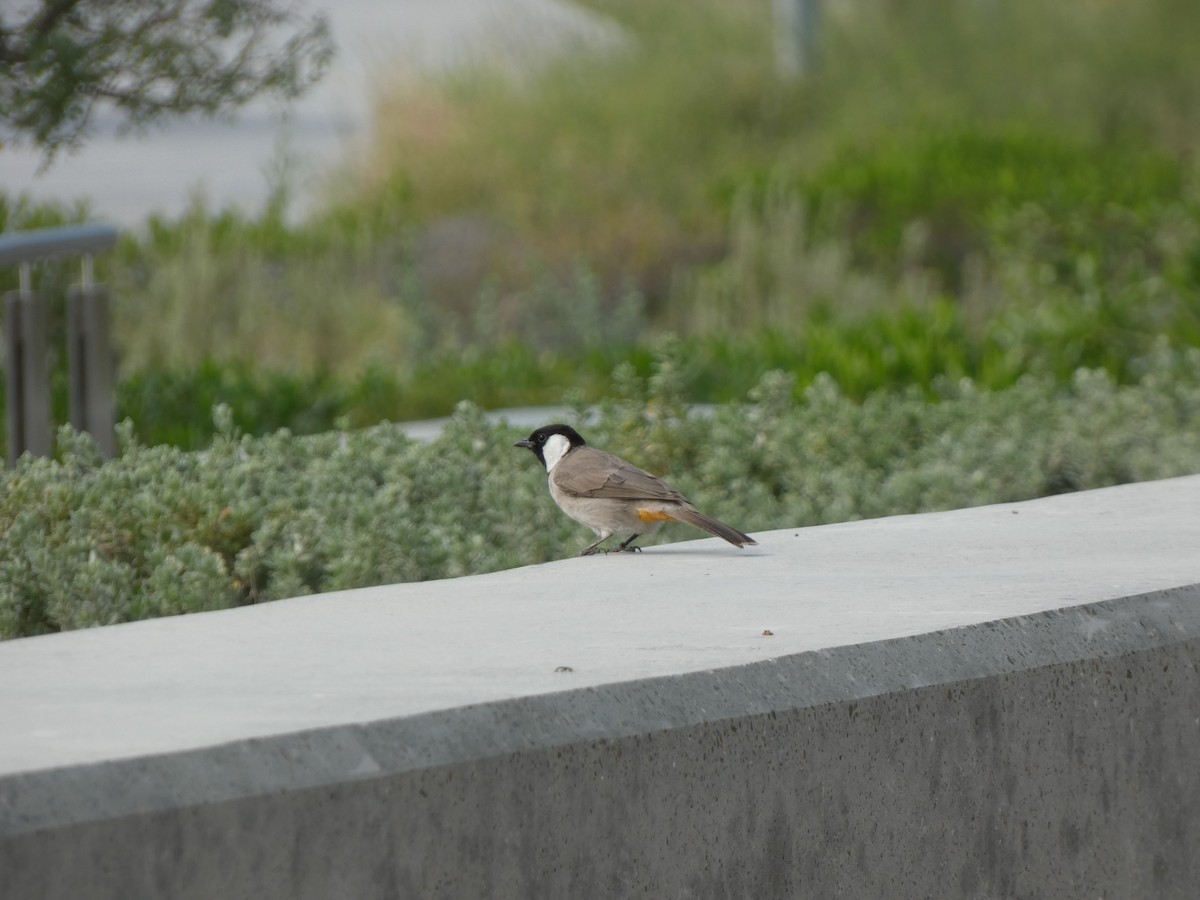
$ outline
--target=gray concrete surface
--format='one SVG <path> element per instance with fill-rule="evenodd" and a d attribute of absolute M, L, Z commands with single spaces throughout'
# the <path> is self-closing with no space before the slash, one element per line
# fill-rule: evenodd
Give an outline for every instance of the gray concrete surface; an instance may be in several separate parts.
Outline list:
<path fill-rule="evenodd" d="M 713 539 L 652 548 L 641 554 L 578 559 L 454 581 L 384 587 L 0 644 L 0 897 L 465 897 L 586 896 L 1193 897 L 1200 868 L 1200 475 L 1001 506 L 759 534 L 760 547 L 740 552 Z"/>
<path fill-rule="evenodd" d="M 549 423 L 566 421 L 575 422 L 582 430 L 598 412 L 594 407 L 587 410 L 581 423 L 577 414 L 572 408 L 565 406 L 527 406 L 505 408 L 483 412 L 485 416 L 491 423 L 505 423 L 521 429 L 530 431 Z M 439 436 L 444 428 L 452 421 L 452 417 L 441 417 L 429 419 L 409 421 L 397 424 L 413 440 L 430 442 Z M 691 404 L 688 409 L 692 415 L 711 416 L 718 406 L 714 404 Z"/>
<path fill-rule="evenodd" d="M 532 430 L 547 423 L 570 420 L 574 413 L 568 406 L 542 406 L 540 407 L 516 407 L 484 412 L 490 423 L 503 422 L 522 429 Z M 407 436 L 418 441 L 429 442 L 437 438 L 452 419 L 448 416 L 429 419 L 408 421 L 399 424 Z"/>

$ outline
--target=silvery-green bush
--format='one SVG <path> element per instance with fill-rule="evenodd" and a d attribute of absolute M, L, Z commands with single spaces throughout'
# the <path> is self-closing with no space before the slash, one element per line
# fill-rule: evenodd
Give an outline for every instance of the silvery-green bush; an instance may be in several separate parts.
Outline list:
<path fill-rule="evenodd" d="M 489 423 L 477 408 L 464 402 L 441 437 L 429 444 L 413 442 L 394 424 L 300 438 L 283 432 L 259 439 L 236 435 L 228 408 L 216 408 L 219 438 L 202 453 L 139 445 L 124 425 L 119 458 L 104 462 L 87 436 L 63 430 L 58 460 L 25 457 L 3 476 L 0 521 L 0 635 L 11 637 L 259 602 L 320 591 L 463 575 L 570 556 L 590 540 L 590 532 L 562 517 L 547 494 L 544 475 L 529 454 L 513 448 L 514 429 Z M 855 403 L 824 377 L 798 393 L 789 374 L 769 372 L 744 404 L 720 407 L 708 414 L 692 413 L 684 402 L 680 369 L 669 346 L 648 381 L 626 369 L 616 373 L 616 398 L 597 411 L 583 432 L 590 441 L 667 476 L 702 508 L 748 531 L 1000 502 L 1200 471 L 1200 350 L 1175 351 L 1163 343 L 1144 364 L 1137 384 L 1118 386 L 1104 372 L 1081 370 L 1067 388 L 1033 376 L 1004 391 L 985 392 L 969 381 L 938 383 L 934 399 L 919 391 L 881 392 Z M 661 532 L 659 541 L 695 536 L 681 526 Z"/>

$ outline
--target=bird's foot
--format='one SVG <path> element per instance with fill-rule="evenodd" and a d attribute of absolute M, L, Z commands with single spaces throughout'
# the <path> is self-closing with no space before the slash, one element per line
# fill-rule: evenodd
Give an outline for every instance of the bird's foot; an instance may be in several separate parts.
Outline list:
<path fill-rule="evenodd" d="M 603 548 L 598 545 L 609 538 L 610 535 L 590 545 L 582 550 L 579 555 L 582 556 L 590 556 L 598 553 L 602 553 L 606 555 L 610 553 L 629 552 L 641 552 L 642 548 L 633 546 L 632 542 L 641 535 L 633 534 L 618 546 L 614 548 Z"/>
<path fill-rule="evenodd" d="M 633 534 L 618 546 L 617 551 L 632 552 L 641 552 L 642 548 L 641 547 L 633 546 L 633 541 L 641 535 L 638 534 Z"/>

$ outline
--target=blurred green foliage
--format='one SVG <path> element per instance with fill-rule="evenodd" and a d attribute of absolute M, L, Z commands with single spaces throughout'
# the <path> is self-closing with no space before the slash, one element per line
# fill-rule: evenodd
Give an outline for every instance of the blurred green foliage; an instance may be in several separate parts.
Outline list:
<path fill-rule="evenodd" d="M 858 263 L 867 267 L 889 268 L 898 261 L 925 266 L 942 276 L 943 284 L 961 290 L 965 266 L 973 255 L 986 254 L 995 237 L 990 220 L 1034 205 L 1051 220 L 1066 216 L 1101 221 L 1107 210 L 1117 208 L 1138 215 L 1150 214 L 1182 197 L 1184 178 L 1179 163 L 1144 145 L 1107 145 L 1100 149 L 1050 133 L 1008 128 L 933 128 L 900 137 L 881 146 L 846 152 L 798 188 L 813 218 L 826 222 L 840 210 L 840 219 L 825 226 L 835 236 L 844 229 Z M 921 229 L 921 248 L 905 248 L 915 225 Z"/>
<path fill-rule="evenodd" d="M 1033 370 L 1068 380 L 1078 366 L 1104 367 L 1120 381 L 1160 333 L 1183 345 L 1200 338 L 1199 106 L 1188 102 L 1200 80 L 1200 61 L 1187 40 L 1200 9 L 1174 0 L 1058 6 L 1020 0 L 997 4 L 864 2 L 828 8 L 820 69 L 805 79 L 783 80 L 775 72 L 769 2 L 698 0 L 684 17 L 669 0 L 589 0 L 626 29 L 628 41 L 617 50 L 546 63 L 515 79 L 486 70 L 380 84 L 374 144 L 304 220 L 288 217 L 291 183 L 283 165 L 263 212 L 210 210 L 201 197 L 178 220 L 156 218 L 96 262 L 114 294 L 121 416 L 133 418 L 141 440 L 201 447 L 211 434 L 210 406 L 228 402 L 249 434 L 448 414 L 463 397 L 486 407 L 558 401 L 569 389 L 600 401 L 616 364 L 628 359 L 645 375 L 657 335 L 676 332 L 688 345 L 690 399 L 713 402 L 741 397 L 769 367 L 794 371 L 799 388 L 828 371 L 850 395 L 963 374 L 995 389 Z M 0 227 L 34 227 L 80 220 L 87 208 L 58 208 L 0 196 Z M 39 283 L 58 306 L 75 264 L 39 266 Z"/>
<path fill-rule="evenodd" d="M 1150 153 L 1145 178 L 1134 177 L 1126 150 L 1115 151 L 1129 182 L 1142 185 L 1125 206 L 1096 200 L 1081 174 L 1054 209 L 997 188 L 1005 179 L 966 179 L 962 203 L 917 208 L 921 193 L 879 173 L 891 171 L 889 148 L 875 170 L 856 158 L 809 183 L 813 198 L 831 196 L 827 183 L 860 185 L 857 195 L 889 211 L 848 237 L 799 196 L 768 191 L 752 210 L 735 213 L 730 251 L 719 262 L 693 268 L 678 303 L 662 319 L 683 341 L 688 398 L 697 403 L 742 398 L 767 369 L 792 371 L 800 391 L 823 371 L 857 399 L 877 389 L 918 385 L 928 393 L 934 378 L 966 376 L 993 390 L 1010 385 L 1029 372 L 1068 381 L 1078 367 L 1103 368 L 1122 383 L 1136 375 L 1131 366 L 1164 334 L 1177 346 L 1200 345 L 1200 208 L 1167 190 L 1183 174 Z M 180 291 L 213 297 L 209 316 L 198 303 L 172 307 L 169 291 L 157 313 L 133 288 L 116 289 L 123 367 L 118 386 L 118 416 L 133 419 L 140 441 L 202 447 L 213 434 L 208 412 L 216 402 L 229 404 L 245 432 L 259 435 L 284 426 L 298 433 L 444 415 L 465 397 L 486 408 L 557 402 L 571 389 L 596 402 L 611 390 L 611 371 L 624 360 L 648 375 L 654 336 L 634 293 L 623 307 L 607 310 L 597 282 L 581 274 L 565 285 L 546 280 L 514 301 L 525 317 L 519 329 L 486 291 L 469 309 L 470 322 L 451 310 L 438 314 L 429 298 L 410 301 L 363 291 L 364 303 L 385 312 L 377 318 L 344 292 L 335 302 L 311 296 L 314 315 L 296 297 L 313 265 L 345 265 L 349 255 L 316 256 L 317 263 L 278 264 L 280 283 L 265 282 L 257 305 L 224 290 L 235 282 L 212 277 L 208 257 L 197 257 L 197 274 L 179 274 Z M 952 254 L 941 252 L 943 271 L 928 249 L 930 228 L 918 214 L 938 212 L 965 223 Z M 170 278 L 179 260 L 149 264 L 131 239 L 108 265 L 144 272 L 150 282 Z M 929 172 L 941 167 L 947 144 L 934 134 L 909 146 L 911 170 Z M 223 259 L 256 245 L 251 224 L 213 226 Z M 1050 157 L 1085 171 L 1080 151 L 1052 141 Z M 65 419 L 66 396 L 60 355 L 54 395 L 57 421 Z M 367 352 L 368 343 L 403 333 L 402 346 Z M 908 218 L 909 224 L 897 239 L 890 226 Z M 74 274 L 60 267 L 53 276 L 64 283 Z M 210 221 L 197 217 L 187 228 L 206 229 Z M 120 323 L 137 319 L 136 339 Z"/>

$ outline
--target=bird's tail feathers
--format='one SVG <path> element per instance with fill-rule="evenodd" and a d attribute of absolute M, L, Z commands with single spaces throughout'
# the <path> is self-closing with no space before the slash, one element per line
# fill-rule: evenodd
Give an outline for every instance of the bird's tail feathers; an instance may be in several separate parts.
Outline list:
<path fill-rule="evenodd" d="M 756 541 L 749 536 L 717 520 L 704 515 L 694 508 L 683 507 L 673 511 L 674 517 L 681 521 L 688 523 L 724 540 L 740 548 L 746 545 L 756 545 Z"/>

